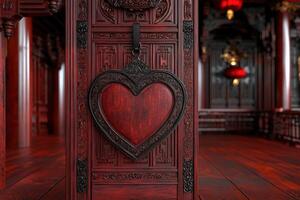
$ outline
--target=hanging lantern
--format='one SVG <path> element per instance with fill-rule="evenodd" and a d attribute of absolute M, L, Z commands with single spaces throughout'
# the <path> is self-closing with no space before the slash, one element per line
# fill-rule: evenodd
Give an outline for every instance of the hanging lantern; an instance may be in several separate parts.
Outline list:
<path fill-rule="evenodd" d="M 221 0 L 220 4 L 220 8 L 227 11 L 227 16 L 228 20 L 232 20 L 234 17 L 234 12 L 241 9 L 243 4 L 243 0 Z"/>
<path fill-rule="evenodd" d="M 234 86 L 238 86 L 240 82 L 240 79 L 246 78 L 248 74 L 247 73 L 245 69 L 239 66 L 238 67 L 234 66 L 232 66 L 224 70 L 224 76 L 232 80 L 233 87 Z"/>
<path fill-rule="evenodd" d="M 245 69 L 241 67 L 237 66 L 239 67 L 232 66 L 225 69 L 224 73 L 225 77 L 232 79 L 242 79 L 246 77 L 247 77 L 247 73 Z"/>

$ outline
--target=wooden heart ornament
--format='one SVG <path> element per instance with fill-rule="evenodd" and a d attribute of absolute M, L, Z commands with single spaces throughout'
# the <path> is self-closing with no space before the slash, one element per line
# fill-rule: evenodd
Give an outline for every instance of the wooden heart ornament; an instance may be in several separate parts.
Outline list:
<path fill-rule="evenodd" d="M 169 72 L 160 70 L 151 70 L 142 62 L 138 59 L 133 59 L 135 60 L 122 70 L 114 70 L 108 71 L 98 76 L 91 85 L 89 96 L 89 104 L 92 115 L 97 125 L 105 136 L 109 140 L 118 148 L 131 158 L 137 159 L 150 150 L 174 130 L 182 117 L 184 112 L 187 97 L 185 88 L 181 81 L 176 76 Z"/>

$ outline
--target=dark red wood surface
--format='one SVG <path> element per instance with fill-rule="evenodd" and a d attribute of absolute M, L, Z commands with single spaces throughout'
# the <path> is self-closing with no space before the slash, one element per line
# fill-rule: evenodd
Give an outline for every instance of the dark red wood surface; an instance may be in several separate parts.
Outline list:
<path fill-rule="evenodd" d="M 140 14 L 115 8 L 103 0 L 96 1 L 86 0 L 66 1 L 67 21 L 66 25 L 67 29 L 67 88 L 68 101 L 67 110 L 67 124 L 69 147 L 67 185 L 71 185 L 67 192 L 69 200 L 79 197 L 85 199 L 103 199 L 103 195 L 109 191 L 111 200 L 136 198 L 140 195 L 146 199 L 193 199 L 197 194 L 197 182 L 192 179 L 197 177 L 196 144 L 197 123 L 193 123 L 198 119 L 196 106 L 197 98 L 196 86 L 197 74 L 197 28 L 198 1 L 187 0 L 183 1 L 179 0 L 175 1 L 167 0 L 162 1 L 158 7 Z M 132 60 L 132 24 L 138 21 L 141 25 L 141 60 L 154 69 L 162 69 L 170 71 L 179 77 L 186 85 L 188 92 L 187 112 L 182 121 L 174 132 L 143 158 L 136 161 L 130 160 L 105 139 L 100 130 L 95 128 L 91 115 L 86 104 L 89 87 L 93 79 L 99 74 L 111 69 L 121 69 Z M 76 168 L 74 164 L 77 159 L 83 160 L 87 159 L 89 164 L 88 173 L 89 183 L 87 191 L 79 195 L 76 190 Z M 88 37 L 87 48 L 82 42 L 84 35 L 76 36 L 76 24 L 81 23 L 88 20 Z M 183 167 L 186 162 L 186 173 L 191 173 L 192 178 L 188 180 L 183 175 Z M 184 44 L 183 22 L 185 21 L 186 31 L 186 44 Z M 185 186 L 191 182 L 191 189 L 187 188 L 188 191 L 184 191 L 184 178 L 186 179 Z M 148 131 L 147 135 L 159 125 L 154 124 L 162 120 L 155 119 L 152 130 Z M 159 109 L 154 101 L 148 106 L 153 106 L 152 110 Z M 160 188 L 165 188 L 167 192 L 162 195 Z M 120 183 L 128 192 L 119 189 Z M 136 142 L 137 144 L 145 138 L 139 138 Z M 194 29 L 188 26 L 194 24 Z M 162 114 L 162 118 L 167 114 L 166 112 Z M 189 169 L 189 162 L 192 166 Z M 143 120 L 142 124 L 147 124 Z"/>
<path fill-rule="evenodd" d="M 65 199 L 65 187 L 64 183 L 65 177 L 65 141 L 63 137 L 51 136 L 37 136 L 33 141 L 31 147 L 24 148 L 20 149 L 10 150 L 7 153 L 6 169 L 7 175 L 7 185 L 5 189 L 0 192 L 0 200 L 19 200 L 24 199 L 28 200 L 43 199 Z"/>
<path fill-rule="evenodd" d="M 19 119 L 18 115 L 19 111 L 19 100 L 18 96 L 19 88 L 18 82 L 19 78 L 19 71 L 18 66 L 19 68 L 18 55 L 18 33 L 16 32 L 13 36 L 7 43 L 7 47 L 6 80 L 6 91 L 8 91 L 6 94 L 6 112 L 10 114 L 6 116 L 7 120 L 6 119 L 7 125 L 7 132 L 11 133 L 7 135 L 6 140 L 6 144 L 8 148 L 17 148 L 19 144 L 18 138 L 19 130 Z"/>
<path fill-rule="evenodd" d="M 200 176 L 198 181 L 200 182 L 199 195 L 195 200 L 218 200 L 222 199 L 229 200 L 260 200 L 263 198 L 269 199 L 269 197 L 277 200 L 296 200 L 300 198 L 300 181 L 299 172 L 300 160 L 299 156 L 300 150 L 277 141 L 271 141 L 261 138 L 226 134 L 228 135 L 201 135 L 200 139 L 199 160 L 200 164 L 198 169 Z M 7 200 L 37 199 L 46 200 L 64 200 L 66 192 L 64 174 L 64 162 L 63 139 L 55 137 L 42 137 L 34 143 L 33 147 L 21 150 L 8 152 L 8 158 L 7 165 L 10 170 L 9 180 L 14 180 L 6 190 L 0 192 L 0 200 Z M 157 200 L 151 197 L 154 193 L 149 194 L 145 192 L 149 186 L 145 185 L 136 186 L 130 189 L 121 183 L 117 185 L 102 185 L 94 186 L 103 192 L 94 194 L 95 199 L 108 200 L 115 197 L 124 200 L 129 196 L 133 199 L 142 199 Z M 158 186 L 153 189 L 159 195 L 159 200 L 164 199 L 176 198 L 176 191 L 170 190 L 167 184 L 166 185 Z M 27 167 L 21 169 L 17 167 L 22 163 Z M 110 193 L 112 188 L 119 193 Z M 117 197 L 121 193 L 125 195 Z"/>
<path fill-rule="evenodd" d="M 200 156 L 200 196 L 202 200 L 206 200 L 228 199 L 228 200 L 239 199 L 262 200 L 260 199 L 295 200 L 300 199 L 300 160 L 299 156 L 300 150 L 294 147 L 274 141 L 269 141 L 265 139 L 255 137 L 232 135 L 202 135 L 200 138 L 200 148 L 199 152 Z"/>
<path fill-rule="evenodd" d="M 6 178 L 5 173 L 5 165 L 6 145 L 5 139 L 6 137 L 6 122 L 5 117 L 6 119 L 5 99 L 5 62 L 6 46 L 6 42 L 3 36 L 1 34 L 0 39 L 0 189 L 4 187 Z"/>
<path fill-rule="evenodd" d="M 41 57 L 41 47 L 37 47 L 34 44 L 34 50 L 32 58 L 31 78 L 32 88 L 32 113 L 33 117 L 32 126 L 32 134 L 36 135 L 37 134 L 47 134 L 49 130 L 48 131 L 49 122 L 48 111 L 49 113 L 49 108 L 48 104 L 50 99 L 49 94 L 51 92 L 51 94 L 56 93 L 53 89 L 53 92 L 49 90 L 49 73 L 50 69 L 48 68 L 47 63 L 43 62 L 43 57 Z M 41 38 L 35 37 L 35 43 L 41 43 Z"/>
<path fill-rule="evenodd" d="M 100 96 L 100 105 L 103 111 L 104 116 L 111 126 L 131 143 L 135 145 L 138 145 L 142 143 L 156 132 L 164 123 L 168 118 L 173 108 L 174 102 L 173 94 L 169 88 L 162 84 L 154 84 L 146 88 L 137 96 L 133 95 L 131 91 L 126 87 L 119 84 L 111 84 L 105 88 Z"/>
<path fill-rule="evenodd" d="M 32 28 L 32 23 L 31 18 L 22 19 L 22 26 L 19 26 L 20 31 L 16 31 L 12 38 L 7 41 L 6 78 L 6 110 L 7 114 L 6 118 L 7 126 L 7 139 L 6 137 L 7 144 L 7 148 L 27 147 L 30 145 L 31 133 L 31 119 L 30 84 L 30 77 L 29 73 L 31 60 L 31 56 Z"/>
<path fill-rule="evenodd" d="M 277 54 L 276 55 L 277 62 L 276 69 L 276 108 L 281 108 L 288 111 L 291 107 L 291 103 L 290 88 L 291 82 L 290 68 L 291 64 L 290 47 L 291 49 L 290 42 L 290 19 L 289 21 L 290 16 L 288 12 L 278 12 L 277 20 L 276 25 L 277 23 L 277 28 L 276 37 L 278 38 L 276 41 Z"/>

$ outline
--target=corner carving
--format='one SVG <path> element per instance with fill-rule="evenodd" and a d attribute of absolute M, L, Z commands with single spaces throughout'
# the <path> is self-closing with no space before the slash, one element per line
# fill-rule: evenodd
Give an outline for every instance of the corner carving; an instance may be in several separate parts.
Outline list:
<path fill-rule="evenodd" d="M 155 10 L 155 18 L 154 23 L 157 24 L 161 22 L 166 19 L 169 15 L 171 7 L 171 5 L 172 5 L 170 0 L 161 0 L 159 4 L 157 6 Z"/>

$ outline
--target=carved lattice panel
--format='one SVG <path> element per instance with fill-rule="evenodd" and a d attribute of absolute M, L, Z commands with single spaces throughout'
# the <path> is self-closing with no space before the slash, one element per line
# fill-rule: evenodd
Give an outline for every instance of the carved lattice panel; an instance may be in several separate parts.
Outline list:
<path fill-rule="evenodd" d="M 142 24 L 149 25 L 154 25 L 156 24 L 169 26 L 173 26 L 177 25 L 177 21 L 176 16 L 178 15 L 177 6 L 177 2 L 170 0 L 161 0 L 157 7 L 153 9 L 144 11 L 145 12 L 139 12 L 137 16 L 135 12 L 126 10 L 124 11 L 118 8 L 115 8 L 105 0 L 98 0 L 93 1 L 94 15 L 93 22 L 95 25 L 99 24 L 103 25 L 104 24 L 108 25 L 119 24 L 123 26 L 131 24 L 137 20 Z"/>
<path fill-rule="evenodd" d="M 98 161 L 94 163 L 95 168 L 102 168 L 108 166 L 121 167 L 158 167 L 175 166 L 176 150 L 176 145 L 175 145 L 177 138 L 174 134 L 166 139 L 154 152 L 149 153 L 149 155 L 142 159 L 137 161 L 132 161 L 119 152 L 100 135 L 97 129 L 93 131 L 94 133 L 95 141 L 93 144 L 95 151 L 95 159 Z M 132 47 L 128 44 L 118 43 L 120 44 L 109 45 L 97 42 L 95 45 L 95 49 L 94 62 L 93 66 L 96 66 L 96 73 L 98 74 L 110 69 L 117 69 L 128 64 L 132 59 Z M 162 44 L 149 43 L 149 41 L 142 44 L 141 51 L 141 60 L 155 69 L 171 70 L 174 74 L 178 70 L 174 55 L 177 50 L 176 43 Z M 147 35 L 143 34 L 144 39 L 161 37 L 161 34 L 154 35 L 154 34 Z M 115 34 L 116 39 L 123 36 L 127 37 L 127 34 Z M 116 57 L 120 58 L 122 59 L 116 59 Z"/>
<path fill-rule="evenodd" d="M 134 198 L 148 200 L 158 199 L 163 200 L 175 199 L 190 200 L 197 196 L 197 171 L 194 167 L 196 163 L 196 155 L 194 150 L 197 126 L 195 122 L 197 115 L 195 86 L 197 82 L 195 77 L 197 61 L 194 57 L 196 55 L 197 31 L 194 27 L 194 19 L 198 20 L 194 11 L 198 5 L 196 0 L 161 0 L 157 7 L 144 11 L 132 11 L 116 8 L 104 0 L 67 0 L 66 8 L 71 8 L 73 12 L 67 12 L 67 20 L 71 23 L 68 27 L 68 59 L 69 64 L 68 71 L 70 78 L 70 111 L 68 115 L 72 150 L 70 152 L 70 167 L 71 199 L 92 199 L 97 200 L 107 196 L 111 200 L 128 200 Z M 131 60 L 132 26 L 133 22 L 139 22 L 141 26 L 141 60 L 154 69 L 164 69 L 180 78 L 187 88 L 187 109 L 182 121 L 174 131 L 147 154 L 137 160 L 129 159 L 102 136 L 102 132 L 96 127 L 88 108 L 87 97 L 89 93 L 89 87 L 96 76 L 108 70 L 124 68 Z M 142 3 L 155 0 L 140 0 Z M 75 56 L 73 50 L 77 48 Z M 109 107 L 107 102 L 105 107 Z"/>

